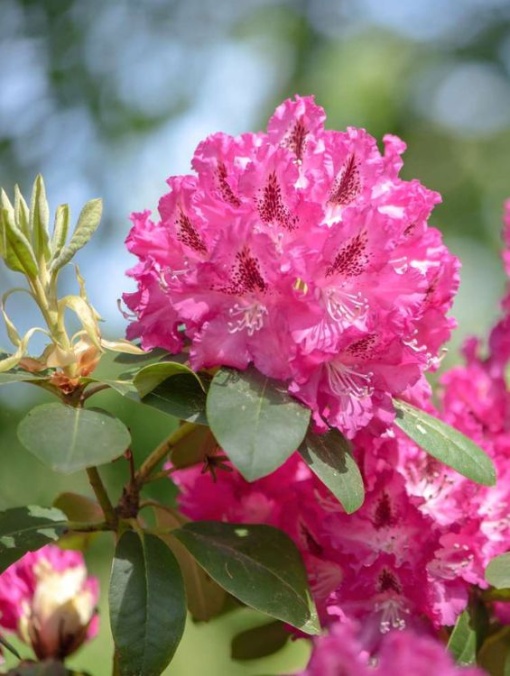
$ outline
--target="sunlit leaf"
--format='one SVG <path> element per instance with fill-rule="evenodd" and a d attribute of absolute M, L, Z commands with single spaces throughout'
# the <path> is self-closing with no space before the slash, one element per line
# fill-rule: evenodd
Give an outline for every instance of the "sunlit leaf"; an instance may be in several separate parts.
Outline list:
<path fill-rule="evenodd" d="M 66 529 L 68 521 L 66 515 L 58 509 L 35 506 L 26 506 L 9 509 L 0 513 L 0 572 L 2 572 L 27 552 L 39 549 L 45 545 L 59 539 Z"/>
<path fill-rule="evenodd" d="M 35 407 L 23 419 L 18 427 L 18 436 L 23 446 L 42 462 L 53 470 L 67 474 L 89 467 L 106 463 L 120 456 L 128 447 L 131 440 L 129 432 L 121 421 L 102 411 L 75 408 L 58 403 L 50 403 Z"/>
<path fill-rule="evenodd" d="M 488 583 L 497 589 L 510 589 L 510 553 L 506 553 L 495 557 L 489 562 L 485 572 L 485 578 Z"/>
<path fill-rule="evenodd" d="M 299 449 L 300 455 L 310 468 L 341 503 L 347 513 L 352 513 L 362 506 L 364 499 L 364 484 L 359 468 L 351 454 L 349 443 L 339 431 L 333 429 L 323 435 L 317 435 L 309 431 Z"/>
<path fill-rule="evenodd" d="M 64 266 L 73 258 L 77 251 L 83 247 L 91 238 L 98 226 L 101 218 L 102 210 L 102 199 L 93 199 L 86 203 L 81 212 L 76 226 L 68 244 L 63 247 L 58 255 L 54 256 L 51 266 L 51 272 L 54 273 Z"/>
<path fill-rule="evenodd" d="M 496 479 L 494 465 L 488 455 L 468 438 L 453 428 L 438 419 L 407 403 L 399 400 L 394 400 L 396 412 L 395 424 L 408 436 L 431 455 L 463 475 L 480 484 L 491 486 L 495 484 Z"/>
<path fill-rule="evenodd" d="M 207 419 L 215 437 L 232 462 L 248 481 L 253 481 L 269 474 L 278 468 L 298 447 L 305 437 L 310 417 L 310 410 L 300 404 L 288 394 L 285 385 L 269 379 L 252 367 L 242 372 L 227 368 L 221 368 L 214 377 L 210 386 L 207 398 Z"/>
<path fill-rule="evenodd" d="M 457 664 L 464 666 L 476 664 L 476 648 L 477 640 L 476 633 L 471 625 L 469 612 L 466 609 L 458 618 L 447 645 Z"/>

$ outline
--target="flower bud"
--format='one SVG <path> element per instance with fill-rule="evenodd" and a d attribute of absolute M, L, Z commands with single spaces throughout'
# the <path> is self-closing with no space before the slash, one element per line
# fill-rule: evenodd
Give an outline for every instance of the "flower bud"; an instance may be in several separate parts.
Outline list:
<path fill-rule="evenodd" d="M 85 640 L 92 638 L 97 631 L 96 607 L 98 594 L 97 579 L 88 576 L 82 555 L 76 552 L 63 551 L 53 546 L 47 546 L 37 552 L 28 554 L 8 569 L 0 578 L 0 626 L 17 633 L 24 642 L 31 645 L 38 659 L 56 658 L 63 659 L 79 648 Z"/>

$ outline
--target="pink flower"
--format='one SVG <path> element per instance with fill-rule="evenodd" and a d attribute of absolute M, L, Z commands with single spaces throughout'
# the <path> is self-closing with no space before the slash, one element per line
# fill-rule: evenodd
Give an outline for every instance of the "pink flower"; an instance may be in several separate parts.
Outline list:
<path fill-rule="evenodd" d="M 35 552 L 29 552 L 0 575 L 0 627 L 8 631 L 16 632 L 21 639 L 32 647 L 38 659 L 54 658 L 62 659 L 79 648 L 83 642 L 96 636 L 98 625 L 96 609 L 99 591 L 97 578 L 88 576 L 82 555 L 78 552 L 62 550 L 55 546 L 48 545 Z"/>
<path fill-rule="evenodd" d="M 371 654 L 365 650 L 360 636 L 362 632 L 361 625 L 343 620 L 332 625 L 328 634 L 315 640 L 313 652 L 307 667 L 299 676 L 394 676 L 394 674 L 413 674 L 413 676 L 429 676 L 434 673 L 443 676 L 482 676 L 485 672 L 475 667 L 460 667 L 456 665 L 444 646 L 432 637 L 418 634 L 409 630 L 388 633 L 383 639 L 377 652 Z"/>
<path fill-rule="evenodd" d="M 146 350 L 158 345 L 174 353 L 189 345 L 193 369 L 223 365 L 244 369 L 251 363 L 266 376 L 286 381 L 290 392 L 311 408 L 318 431 L 334 425 L 351 437 L 367 425 L 376 433 L 389 425 L 395 415 L 391 398 L 419 382 L 425 370 L 436 366 L 439 351 L 454 323 L 446 317 L 458 284 L 458 262 L 443 245 L 438 231 L 427 226 L 427 218 L 440 197 L 417 182 L 398 178 L 404 144 L 394 136 L 384 137 L 384 154 L 379 153 L 375 139 L 362 129 L 350 128 L 343 132 L 324 130 L 325 113 L 310 97 L 298 97 L 279 106 L 268 123 L 268 131 L 232 137 L 218 132 L 199 144 L 192 162 L 195 175 L 168 178 L 170 190 L 159 202 L 160 221 L 151 221 L 149 211 L 134 215 L 127 246 L 141 261 L 127 273 L 137 281 L 138 292 L 124 295 L 124 301 L 136 318 L 127 331 L 130 338 L 140 337 Z"/>

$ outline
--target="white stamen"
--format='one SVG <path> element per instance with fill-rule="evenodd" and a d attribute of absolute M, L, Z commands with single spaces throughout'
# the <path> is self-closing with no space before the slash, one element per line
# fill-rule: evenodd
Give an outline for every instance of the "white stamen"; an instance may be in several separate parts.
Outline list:
<path fill-rule="evenodd" d="M 329 362 L 326 366 L 328 381 L 332 391 L 340 397 L 347 395 L 360 399 L 369 396 L 373 393 L 374 389 L 371 385 L 371 377 L 374 375 L 370 372 L 365 374 L 356 371 L 350 367 L 339 363 Z"/>
<path fill-rule="evenodd" d="M 268 313 L 266 307 L 256 302 L 248 306 L 243 306 L 237 303 L 233 307 L 229 309 L 229 316 L 236 319 L 227 323 L 229 333 L 233 334 L 246 329 L 249 336 L 251 336 L 262 328 L 264 323 L 264 316 Z"/>
<path fill-rule="evenodd" d="M 328 314 L 335 322 L 345 322 L 352 323 L 366 314 L 368 307 L 368 303 L 361 293 L 350 293 L 339 288 L 330 288 L 323 291 L 323 296 Z"/>

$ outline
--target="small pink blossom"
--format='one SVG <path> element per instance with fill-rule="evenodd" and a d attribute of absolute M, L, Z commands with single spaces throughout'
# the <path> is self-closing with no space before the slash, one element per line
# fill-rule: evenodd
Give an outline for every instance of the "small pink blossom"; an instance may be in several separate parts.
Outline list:
<path fill-rule="evenodd" d="M 419 383 L 425 370 L 436 367 L 441 346 L 448 338 L 454 322 L 446 317 L 458 284 L 458 262 L 442 243 L 440 233 L 427 225 L 427 219 L 440 197 L 417 182 L 398 178 L 405 144 L 394 136 L 385 136 L 383 155 L 367 131 L 351 127 L 342 132 L 324 129 L 325 112 L 308 96 L 283 102 L 268 122 L 268 131 L 232 137 L 218 132 L 198 144 L 192 163 L 195 174 L 168 178 L 170 191 L 159 200 L 159 221 L 152 221 L 148 211 L 132 215 L 133 226 L 126 244 L 140 262 L 127 273 L 137 281 L 138 290 L 123 297 L 134 316 L 127 337 L 140 337 L 145 350 L 158 346 L 175 353 L 188 346 L 193 369 L 223 365 L 244 369 L 251 363 L 266 376 L 285 381 L 291 393 L 311 408 L 316 429 L 323 431 L 334 425 L 352 439 L 359 430 L 368 426 L 376 434 L 394 420 L 392 397 Z"/>
<path fill-rule="evenodd" d="M 38 659 L 54 658 L 62 659 L 79 648 L 83 642 L 94 637 L 99 629 L 96 608 L 99 592 L 97 579 L 88 575 L 82 555 L 78 552 L 62 550 L 55 546 L 48 545 L 37 551 L 25 554 L 20 560 L 10 566 L 0 577 L 0 628 L 17 633 L 20 639 L 32 647 Z"/>

